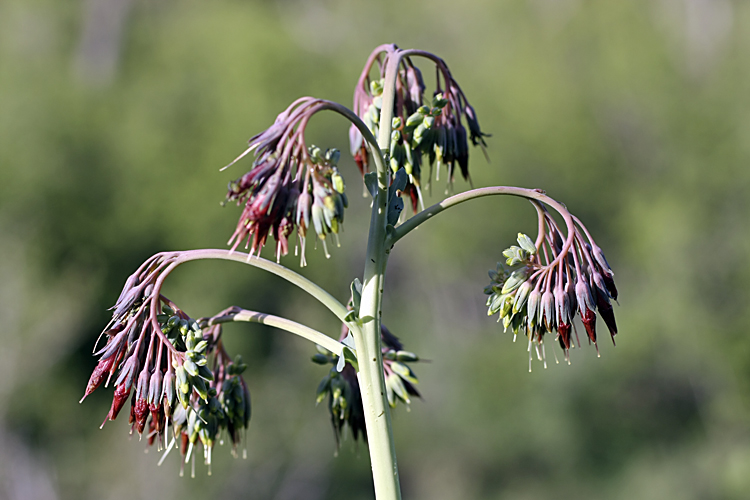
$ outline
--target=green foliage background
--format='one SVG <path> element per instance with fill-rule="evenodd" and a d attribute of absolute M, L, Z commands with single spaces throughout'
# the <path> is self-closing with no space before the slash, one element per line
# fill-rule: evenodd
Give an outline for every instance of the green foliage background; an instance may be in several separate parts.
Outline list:
<path fill-rule="evenodd" d="M 484 311 L 486 275 L 519 231 L 535 233 L 535 215 L 528 204 L 512 199 L 483 200 L 453 210 L 397 245 L 390 262 L 383 320 L 410 348 L 433 362 L 416 366 L 424 399 L 393 415 L 405 498 L 745 499 L 750 488 L 750 287 L 749 185 L 750 181 L 750 5 L 737 1 L 670 0 L 607 2 L 576 0 L 375 2 L 324 0 L 178 2 L 174 0 L 5 0 L 0 9 L 0 499 L 373 498 L 366 447 L 345 442 L 337 459 L 326 409 L 314 407 L 314 390 L 324 370 L 308 362 L 312 349 L 302 340 L 258 326 L 226 328 L 229 345 L 249 361 L 248 379 L 254 407 L 245 460 L 230 458 L 228 447 L 217 447 L 212 478 L 198 465 L 195 479 L 179 478 L 176 456 L 157 469 L 158 455 L 131 437 L 123 420 L 98 428 L 112 395 L 101 388 L 81 406 L 77 404 L 94 363 L 90 350 L 126 277 L 146 257 L 159 250 L 223 246 L 236 223 L 237 207 L 219 207 L 227 181 L 240 175 L 248 163 L 218 172 L 293 99 L 308 94 L 350 104 L 353 86 L 369 50 L 385 41 L 442 55 L 474 104 L 490 138 L 490 165 L 475 151 L 471 167 L 475 185 L 517 185 L 543 188 L 587 222 L 616 271 L 622 306 L 615 309 L 621 332 L 616 350 L 602 337 L 600 359 L 593 348 L 572 351 L 573 366 L 536 364 L 529 375 L 525 342 L 514 343 Z M 231 263 L 195 263 L 174 274 L 167 293 L 194 316 L 208 315 L 232 304 L 292 317 L 336 335 L 338 327 L 332 317 L 297 290 L 276 279 Z M 344 301 L 351 278 L 361 275 L 368 207 L 352 160 L 342 155 L 351 203 L 340 248 L 328 262 L 318 249 L 303 272 Z M 347 150 L 347 126 L 333 115 L 316 118 L 312 143 Z M 284 263 L 298 269 L 292 255 Z"/>

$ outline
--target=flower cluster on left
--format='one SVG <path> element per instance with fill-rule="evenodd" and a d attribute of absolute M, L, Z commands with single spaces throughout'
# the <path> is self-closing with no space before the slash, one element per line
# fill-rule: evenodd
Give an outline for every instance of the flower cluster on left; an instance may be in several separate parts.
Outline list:
<path fill-rule="evenodd" d="M 108 420 L 115 420 L 129 399 L 131 432 L 146 433 L 149 445 L 156 442 L 159 449 L 166 446 L 166 454 L 176 447 L 180 448 L 184 464 L 192 459 L 194 473 L 195 456 L 192 451 L 198 443 L 202 444 L 205 463 L 210 467 L 212 449 L 222 431 L 226 432 L 235 449 L 250 420 L 250 398 L 247 386 L 241 375 L 246 367 L 239 356 L 233 360 L 223 347 L 220 325 L 213 325 L 205 319 L 194 320 L 159 292 L 165 272 L 175 260 L 179 254 L 157 254 L 145 262 L 127 281 L 115 305 L 112 319 L 102 334 L 107 343 L 95 353 L 99 360 L 89 380 L 82 401 L 101 385 L 114 384 L 114 394 L 111 407 L 102 425 Z M 167 443 L 170 425 L 172 440 Z"/>
<path fill-rule="evenodd" d="M 305 128 L 311 117 L 328 105 L 327 101 L 306 97 L 297 100 L 278 116 L 271 127 L 250 139 L 249 146 L 230 166 L 249 153 L 255 150 L 255 160 L 250 171 L 228 185 L 227 200 L 245 205 L 235 230 L 229 242 L 234 251 L 244 239 L 251 253 L 259 252 L 266 243 L 268 235 L 272 234 L 276 242 L 276 252 L 277 260 L 288 253 L 288 239 L 296 227 L 301 250 L 301 265 L 305 265 L 305 240 L 308 228 L 312 226 L 326 251 L 326 236 L 332 233 L 335 240 L 343 224 L 344 210 L 348 204 L 344 189 L 344 182 L 337 168 L 340 152 L 335 149 L 322 150 L 314 145 L 307 146 L 305 142 Z"/>

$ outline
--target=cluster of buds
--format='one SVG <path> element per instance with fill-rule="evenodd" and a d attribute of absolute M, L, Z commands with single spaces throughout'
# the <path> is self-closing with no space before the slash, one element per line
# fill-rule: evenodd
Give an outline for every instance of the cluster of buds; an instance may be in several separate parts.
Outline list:
<path fill-rule="evenodd" d="M 509 327 L 514 334 L 523 333 L 529 338 L 529 361 L 531 370 L 531 349 L 534 344 L 538 358 L 546 363 L 543 341 L 545 334 L 554 334 L 569 361 L 569 350 L 573 344 L 571 340 L 571 329 L 575 330 L 573 320 L 577 311 L 590 341 L 596 345 L 596 311 L 601 316 L 607 326 L 613 341 L 617 331 L 611 300 L 617 300 L 618 294 L 613 278 L 613 273 L 600 247 L 596 244 L 588 231 L 578 219 L 571 216 L 576 225 L 571 243 L 567 245 L 556 222 L 542 206 L 536 203 L 540 220 L 540 233 L 535 243 L 525 234 L 518 234 L 518 246 L 512 246 L 503 252 L 507 262 L 498 264 L 497 269 L 489 272 L 491 283 L 486 287 L 488 315 L 498 314 L 506 331 Z"/>
<path fill-rule="evenodd" d="M 252 253 L 261 251 L 271 233 L 275 239 L 277 260 L 288 253 L 288 238 L 296 228 L 301 248 L 301 265 L 305 265 L 305 240 L 308 228 L 313 227 L 328 256 L 326 241 L 327 235 L 332 234 L 338 245 L 337 236 L 342 226 L 347 200 L 344 190 L 344 182 L 337 168 L 340 152 L 335 149 L 322 150 L 314 145 L 308 147 L 305 143 L 304 131 L 312 115 L 325 107 L 325 101 L 307 97 L 298 100 L 278 116 L 271 127 L 250 139 L 249 146 L 230 166 L 250 152 L 255 151 L 255 158 L 251 170 L 228 185 L 227 201 L 236 201 L 238 205 L 245 204 L 234 233 L 228 242 L 234 251 L 243 240 Z"/>
<path fill-rule="evenodd" d="M 333 364 L 329 373 L 320 383 L 317 390 L 316 404 L 320 403 L 328 396 L 328 405 L 337 445 L 339 445 L 345 426 L 348 425 L 355 441 L 361 434 L 366 441 L 364 411 L 356 368 L 347 360 L 340 372 L 337 367 L 339 363 L 338 356 L 320 347 L 312 358 L 313 362 L 323 365 Z M 382 354 L 388 402 L 392 408 L 395 408 L 399 400 L 409 405 L 411 401 L 410 397 L 421 397 L 415 387 L 418 383 L 418 379 L 407 363 L 419 361 L 419 357 L 412 352 L 404 351 L 401 342 L 385 326 L 381 325 Z M 345 339 L 349 333 L 348 327 L 343 326 L 341 339 Z"/>
<path fill-rule="evenodd" d="M 156 442 L 159 449 L 167 448 L 165 455 L 175 447 L 179 447 L 183 456 L 183 466 L 191 457 L 194 446 L 199 442 L 203 447 L 205 463 L 210 467 L 212 449 L 221 432 L 226 430 L 235 450 L 240 441 L 240 431 L 248 427 L 250 415 L 250 399 L 246 384 L 240 375 L 246 367 L 239 358 L 233 362 L 222 346 L 220 325 L 210 326 L 206 320 L 195 321 L 159 292 L 159 274 L 175 260 L 175 254 L 158 254 L 147 261 L 129 278 L 115 306 L 112 320 L 103 333 L 107 343 L 95 353 L 100 357 L 87 385 L 82 401 L 104 383 L 106 388 L 113 379 L 115 389 L 111 407 L 104 421 L 115 420 L 129 398 L 131 399 L 130 419 L 131 429 L 141 436 L 146 431 L 149 446 Z M 170 424 L 173 438 L 166 446 Z"/>
<path fill-rule="evenodd" d="M 485 135 L 481 130 L 474 110 L 442 59 L 427 53 L 415 52 L 415 55 L 427 57 L 433 60 L 437 66 L 436 87 L 431 101 L 424 98 L 426 88 L 420 71 L 408 55 L 402 57 L 396 82 L 389 161 L 394 174 L 402 166 L 410 178 L 404 193 L 410 196 L 415 212 L 421 200 L 421 173 L 425 156 L 431 170 L 426 180 L 429 185 L 433 168 L 436 168 L 436 180 L 439 180 L 440 170 L 444 165 L 448 173 L 448 191 L 452 185 L 456 164 L 461 171 L 462 176 L 471 183 L 468 167 L 469 151 L 468 142 L 481 146 L 486 155 Z M 360 77 L 354 96 L 354 110 L 377 137 L 380 125 L 380 112 L 382 108 L 385 73 L 389 58 L 397 57 L 400 51 L 394 45 L 377 48 L 371 55 Z M 368 151 L 358 130 L 353 125 L 350 130 L 350 148 L 363 175 L 368 169 Z M 379 78 L 371 79 L 369 74 L 376 61 L 380 67 Z M 466 121 L 467 130 L 462 123 L 462 119 Z"/>

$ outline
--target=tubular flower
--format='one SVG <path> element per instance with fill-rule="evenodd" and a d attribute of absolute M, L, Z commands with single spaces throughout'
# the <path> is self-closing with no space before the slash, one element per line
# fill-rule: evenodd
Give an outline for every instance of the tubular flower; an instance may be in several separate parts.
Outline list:
<path fill-rule="evenodd" d="M 174 261 L 176 254 L 158 254 L 145 262 L 138 271 L 129 278 L 113 309 L 113 318 L 103 333 L 107 343 L 95 353 L 100 357 L 87 385 L 82 401 L 103 383 L 107 386 L 113 379 L 115 388 L 112 404 L 103 424 L 116 418 L 130 397 L 131 401 L 130 418 L 131 430 L 141 435 L 146 431 L 149 445 L 155 442 L 160 450 L 166 445 L 165 457 L 173 447 L 180 447 L 186 462 L 191 456 L 194 445 L 200 440 L 210 474 L 211 452 L 217 436 L 222 430 L 226 430 L 234 446 L 238 445 L 241 430 L 248 427 L 250 415 L 250 400 L 246 385 L 240 375 L 246 367 L 239 358 L 233 363 L 221 344 L 220 326 L 209 326 L 205 319 L 199 323 L 158 292 L 160 274 Z M 166 446 L 170 424 L 172 428 L 173 440 Z"/>
<path fill-rule="evenodd" d="M 617 329 L 611 300 L 617 300 L 618 292 L 613 279 L 614 275 L 603 253 L 580 220 L 571 216 L 576 225 L 571 245 L 566 245 L 557 223 L 540 204 L 534 202 L 539 214 L 540 232 L 535 243 L 526 235 L 518 233 L 518 246 L 512 246 L 503 252 L 507 262 L 498 264 L 497 269 L 489 271 L 491 283 L 486 287 L 488 315 L 498 314 L 506 331 L 509 327 L 514 334 L 523 333 L 529 338 L 529 365 L 531 370 L 531 349 L 534 344 L 538 358 L 546 363 L 543 341 L 545 334 L 554 334 L 569 361 L 569 350 L 573 344 L 570 331 L 575 328 L 573 320 L 577 312 L 590 342 L 597 346 L 596 322 L 597 310 L 607 326 L 613 342 Z"/>
<path fill-rule="evenodd" d="M 305 143 L 304 133 L 307 124 L 312 115 L 325 107 L 325 101 L 307 97 L 298 100 L 278 116 L 274 124 L 266 130 L 250 139 L 249 146 L 231 165 L 254 150 L 255 158 L 251 170 L 228 185 L 227 201 L 235 201 L 244 207 L 236 228 L 229 241 L 234 251 L 244 239 L 246 248 L 250 247 L 250 254 L 261 251 L 270 233 L 275 239 L 277 260 L 288 253 L 288 238 L 296 228 L 302 248 L 301 265 L 305 265 L 305 240 L 308 228 L 312 225 L 327 254 L 326 235 L 333 234 L 338 245 L 337 235 L 342 226 L 345 209 L 348 203 L 344 190 L 344 182 L 336 166 L 341 154 L 335 149 L 322 150 L 314 145 L 309 147 Z"/>
<path fill-rule="evenodd" d="M 420 71 L 407 54 L 402 58 L 396 83 L 390 151 L 390 166 L 394 173 L 402 166 L 409 175 L 409 182 L 403 194 L 410 196 L 414 212 L 421 201 L 421 176 L 423 161 L 426 156 L 430 171 L 425 183 L 429 186 L 432 170 L 436 166 L 436 180 L 439 180 L 440 170 L 444 165 L 447 170 L 449 192 L 452 186 L 456 165 L 460 170 L 463 178 L 471 182 L 468 166 L 469 153 L 468 140 L 475 146 L 481 146 L 486 156 L 486 143 L 474 110 L 443 60 L 428 53 L 412 51 L 401 51 L 392 45 L 378 47 L 370 56 L 361 75 L 354 93 L 354 110 L 377 137 L 378 132 L 385 73 L 389 58 L 395 57 L 401 52 L 429 58 L 436 64 L 436 88 L 431 99 L 425 100 L 424 95 L 426 88 Z M 350 129 L 350 147 L 355 160 L 363 174 L 368 170 L 368 153 L 361 135 L 353 125 Z M 371 70 L 376 61 L 379 67 L 379 76 L 375 79 L 370 78 Z"/>
<path fill-rule="evenodd" d="M 339 446 L 344 429 L 348 424 L 355 442 L 361 436 L 367 441 L 364 412 L 356 368 L 347 361 L 341 372 L 337 372 L 338 357 L 320 347 L 312 358 L 313 362 L 324 365 L 334 364 L 329 373 L 320 383 L 317 390 L 316 404 L 321 403 L 328 396 L 328 405 L 337 446 Z M 401 342 L 385 326 L 381 325 L 382 352 L 388 402 L 392 408 L 395 408 L 399 400 L 407 404 L 411 403 L 410 396 L 421 397 L 415 386 L 419 381 L 407 363 L 419 361 L 419 357 L 413 353 L 404 351 Z M 344 324 L 340 340 L 344 339 L 349 335 L 349 330 Z"/>

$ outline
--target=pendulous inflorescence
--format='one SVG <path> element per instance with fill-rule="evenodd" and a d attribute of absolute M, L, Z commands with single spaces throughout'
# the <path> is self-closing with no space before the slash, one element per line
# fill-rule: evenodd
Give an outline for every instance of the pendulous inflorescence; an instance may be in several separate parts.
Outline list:
<path fill-rule="evenodd" d="M 288 240 L 296 228 L 301 248 L 301 266 L 305 265 L 305 243 L 309 228 L 313 228 L 328 255 L 326 243 L 328 235 L 332 235 L 336 242 L 344 220 L 344 210 L 348 204 L 344 181 L 337 168 L 340 152 L 336 149 L 322 150 L 314 145 L 308 146 L 305 142 L 305 128 L 312 115 L 326 107 L 326 101 L 308 97 L 297 100 L 278 116 L 271 127 L 250 139 L 248 148 L 228 166 L 254 151 L 255 155 L 251 170 L 228 185 L 227 201 L 235 201 L 244 207 L 235 230 L 229 241 L 233 251 L 245 240 L 245 248 L 250 248 L 250 254 L 260 253 L 270 233 L 275 239 L 277 260 L 288 253 Z"/>
<path fill-rule="evenodd" d="M 533 201 L 538 213 L 540 231 L 535 242 L 524 234 L 518 233 L 518 246 L 512 246 L 504 251 L 505 263 L 498 263 L 497 269 L 489 271 L 491 282 L 486 288 L 488 315 L 498 314 L 506 331 L 511 329 L 515 335 L 522 333 L 529 338 L 529 361 L 531 370 L 531 348 L 534 344 L 539 360 L 545 360 L 543 340 L 545 335 L 553 335 L 562 348 L 568 361 L 574 317 L 578 313 L 591 343 L 597 345 L 596 312 L 602 317 L 614 341 L 617 330 L 611 299 L 617 301 L 618 293 L 613 279 L 614 275 L 602 251 L 580 220 L 572 216 L 574 234 L 566 241 L 554 219 L 540 203 Z"/>
<path fill-rule="evenodd" d="M 212 448 L 225 432 L 235 451 L 250 420 L 250 395 L 241 374 L 247 368 L 238 355 L 233 361 L 222 345 L 221 325 L 211 325 L 209 321 L 193 319 L 159 292 L 162 274 L 176 259 L 177 254 L 157 254 L 145 262 L 138 271 L 129 277 L 115 305 L 112 319 L 102 334 L 106 341 L 104 346 L 96 352 L 99 360 L 90 378 L 81 402 L 101 385 L 114 384 L 114 394 L 111 407 L 104 421 L 115 420 L 129 399 L 131 403 L 129 419 L 131 430 L 141 435 L 146 432 L 149 446 L 156 442 L 159 449 L 166 447 L 165 457 L 175 446 L 180 449 L 184 464 L 192 458 L 194 471 L 194 448 L 199 444 L 203 446 L 204 461 L 210 468 Z"/>
<path fill-rule="evenodd" d="M 486 144 L 475 111 L 443 60 L 431 54 L 418 51 L 403 51 L 395 87 L 395 94 L 389 153 L 390 168 L 394 172 L 403 167 L 410 178 L 404 193 L 410 197 L 415 213 L 420 203 L 424 209 L 421 192 L 422 180 L 422 170 L 425 160 L 430 168 L 425 183 L 429 187 L 434 167 L 437 181 L 444 165 L 447 170 L 448 192 L 451 188 L 456 166 L 460 169 L 462 176 L 471 183 L 468 164 L 469 158 L 469 141 L 475 146 L 481 146 L 486 155 Z M 354 110 L 377 137 L 380 126 L 380 113 L 383 105 L 384 79 L 389 60 L 400 52 L 394 45 L 386 45 L 378 48 L 372 53 L 363 70 L 354 93 Z M 429 58 L 436 64 L 436 87 L 431 97 L 425 100 L 426 87 L 420 70 L 408 54 Z M 354 125 L 350 129 L 350 149 L 363 176 L 368 170 L 368 152 L 362 136 Z M 379 69 L 378 75 L 375 79 L 369 76 L 376 62 Z"/>
<path fill-rule="evenodd" d="M 337 446 L 339 446 L 344 429 L 348 426 L 355 441 L 361 436 L 367 441 L 364 411 L 356 368 L 348 359 L 340 372 L 337 367 L 339 361 L 337 356 L 318 346 L 318 351 L 312 358 L 313 362 L 323 365 L 333 364 L 331 370 L 321 381 L 317 389 L 316 405 L 328 397 L 328 406 Z M 412 402 L 410 397 L 421 397 L 415 386 L 419 381 L 408 363 L 421 360 L 415 353 L 405 351 L 400 340 L 381 324 L 381 335 L 383 367 L 387 399 L 391 408 L 395 408 L 399 400 L 408 405 Z M 349 334 L 349 329 L 343 325 L 340 340 L 346 339 Z"/>

